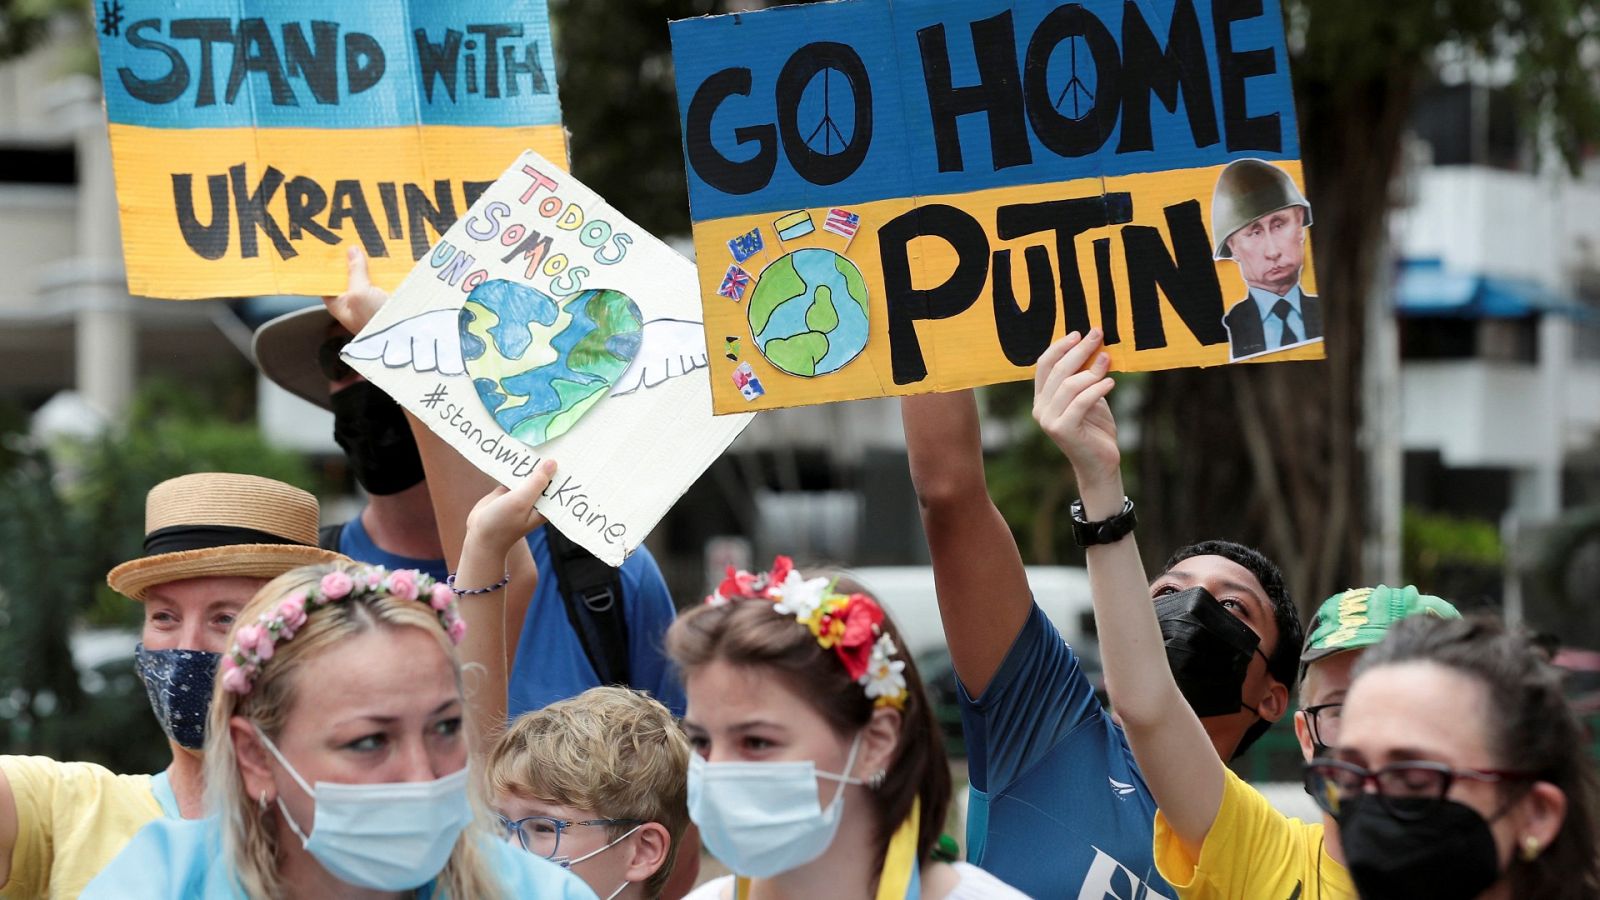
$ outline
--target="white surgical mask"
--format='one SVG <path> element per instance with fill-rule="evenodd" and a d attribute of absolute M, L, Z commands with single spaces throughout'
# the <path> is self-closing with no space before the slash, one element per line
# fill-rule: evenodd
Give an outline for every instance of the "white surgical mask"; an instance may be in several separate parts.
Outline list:
<path fill-rule="evenodd" d="M 568 868 L 592 858 L 612 848 L 635 833 L 644 826 L 642 822 L 605 845 L 576 858 L 561 856 L 551 857 L 551 861 L 564 868 Z"/>
<path fill-rule="evenodd" d="M 641 822 L 621 834 L 617 839 L 596 850 L 591 850 L 575 860 L 570 857 L 550 857 L 550 861 L 563 868 L 572 868 L 585 860 L 591 860 L 612 847 L 616 847 L 646 825 Z M 615 888 L 611 894 L 606 894 L 605 900 L 616 900 L 616 895 L 621 894 L 631 882 L 624 881 Z"/>
<path fill-rule="evenodd" d="M 392 891 L 412 890 L 432 880 L 443 870 L 458 838 L 474 819 L 467 793 L 468 767 L 433 781 L 369 784 L 342 784 L 319 781 L 311 788 L 258 726 L 256 734 L 304 792 L 314 800 L 314 824 L 309 837 L 292 818 L 280 795 L 277 802 L 281 813 L 306 850 L 329 872 L 346 883 L 377 890 Z"/>
<path fill-rule="evenodd" d="M 699 828 L 707 849 L 738 875 L 762 879 L 801 867 L 819 857 L 830 845 L 841 821 L 846 784 L 863 785 L 861 779 L 817 771 L 813 761 L 783 762 L 731 762 L 709 763 L 697 754 L 690 755 L 687 792 L 689 817 Z M 820 807 L 817 785 L 818 777 L 839 783 L 826 810 Z M 853 767 L 861 737 L 857 733 L 844 768 L 847 774 Z"/>

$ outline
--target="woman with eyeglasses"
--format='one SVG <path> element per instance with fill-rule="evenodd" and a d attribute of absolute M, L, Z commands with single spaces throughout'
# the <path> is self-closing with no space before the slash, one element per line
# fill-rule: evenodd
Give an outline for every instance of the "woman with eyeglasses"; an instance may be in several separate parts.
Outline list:
<path fill-rule="evenodd" d="M 688 821 L 685 793 L 690 747 L 670 710 L 644 693 L 618 686 L 596 687 L 518 718 L 498 741 L 487 763 L 488 783 L 499 822 L 509 842 L 576 872 L 603 900 L 653 900 L 661 896 L 674 872 Z"/>
<path fill-rule="evenodd" d="M 1436 900 L 1585 900 L 1600 896 L 1600 858 L 1596 848 L 1595 777 L 1577 720 L 1564 699 L 1558 675 L 1525 639 L 1508 633 L 1494 620 L 1448 620 L 1424 616 L 1404 620 L 1360 661 L 1342 712 L 1338 748 L 1306 765 L 1306 789 L 1338 822 L 1346 862 L 1362 900 L 1421 898 Z"/>

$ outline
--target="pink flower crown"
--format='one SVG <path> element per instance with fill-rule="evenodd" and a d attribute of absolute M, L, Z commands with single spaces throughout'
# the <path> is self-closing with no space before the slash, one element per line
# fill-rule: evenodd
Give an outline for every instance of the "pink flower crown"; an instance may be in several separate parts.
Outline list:
<path fill-rule="evenodd" d="M 777 556 L 771 572 L 755 574 L 728 566 L 726 578 L 705 601 L 709 605 L 724 605 L 732 601 L 755 600 L 770 602 L 775 612 L 792 616 L 809 630 L 822 648 L 833 650 L 852 679 L 861 684 L 874 705 L 902 708 L 908 695 L 904 660 L 895 658 L 898 653 L 892 637 L 883 630 L 884 612 L 875 600 L 863 593 L 844 595 L 834 590 L 836 579 L 821 578 L 805 579 L 787 556 Z"/>
<path fill-rule="evenodd" d="M 273 609 L 261 614 L 256 622 L 240 627 L 235 634 L 235 642 L 220 662 L 221 681 L 225 690 L 242 695 L 248 694 L 262 665 L 273 657 L 276 644 L 292 639 L 305 624 L 312 610 L 344 600 L 356 600 L 387 595 L 406 600 L 422 600 L 434 608 L 452 643 L 459 644 L 466 633 L 466 624 L 459 613 L 456 595 L 449 586 L 413 569 L 387 570 L 380 566 L 370 566 L 351 574 L 337 570 L 324 575 L 319 584 L 309 590 L 290 594 Z"/>

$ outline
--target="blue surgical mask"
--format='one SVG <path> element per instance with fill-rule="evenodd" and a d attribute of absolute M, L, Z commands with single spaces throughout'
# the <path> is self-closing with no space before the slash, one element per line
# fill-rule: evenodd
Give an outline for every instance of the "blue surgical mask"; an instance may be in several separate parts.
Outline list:
<path fill-rule="evenodd" d="M 171 740 L 190 750 L 198 751 L 203 748 L 210 700 L 220 654 L 191 649 L 149 650 L 140 643 L 135 650 L 135 669 L 146 689 L 152 708 L 164 731 Z"/>
<path fill-rule="evenodd" d="M 842 774 L 819 772 L 812 761 L 786 762 L 707 762 L 697 754 L 691 755 L 687 788 L 688 809 L 691 820 L 698 826 L 707 849 L 738 875 L 762 879 L 804 866 L 821 856 L 832 842 L 842 816 L 845 784 L 862 785 L 863 781 L 849 777 L 861 740 L 858 732 Z M 839 783 L 826 810 L 820 805 L 817 782 L 819 778 Z"/>
<path fill-rule="evenodd" d="M 411 890 L 430 882 L 443 870 L 461 833 L 472 823 L 473 815 L 467 793 L 468 767 L 433 781 L 365 784 L 316 783 L 314 788 L 307 783 L 259 728 L 255 730 L 270 752 L 314 803 L 314 824 L 309 837 L 294 820 L 280 797 L 277 802 L 280 813 L 307 851 L 330 873 L 348 884 L 383 891 Z"/>

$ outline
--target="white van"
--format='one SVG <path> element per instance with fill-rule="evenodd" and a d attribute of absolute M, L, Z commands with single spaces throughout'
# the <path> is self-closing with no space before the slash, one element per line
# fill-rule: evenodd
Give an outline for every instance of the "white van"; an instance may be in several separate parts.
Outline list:
<path fill-rule="evenodd" d="M 847 569 L 846 573 L 869 590 L 895 621 L 912 656 L 919 659 L 936 651 L 947 651 L 936 597 L 932 570 L 929 566 L 867 567 Z M 1092 607 L 1087 572 L 1082 568 L 1059 566 L 1030 566 L 1025 570 L 1035 600 L 1074 650 L 1085 649 L 1094 656 Z"/>

